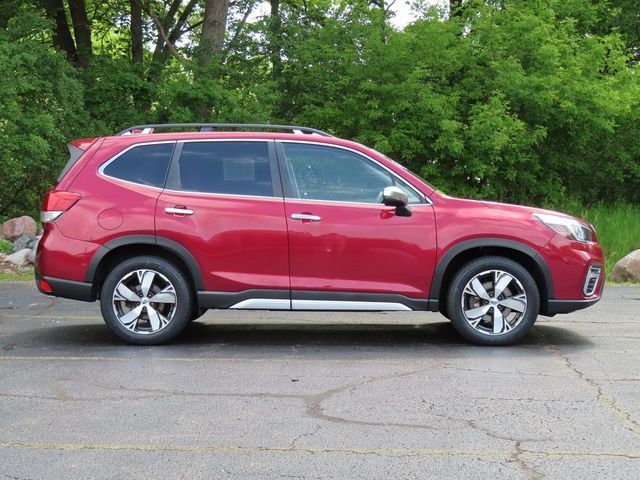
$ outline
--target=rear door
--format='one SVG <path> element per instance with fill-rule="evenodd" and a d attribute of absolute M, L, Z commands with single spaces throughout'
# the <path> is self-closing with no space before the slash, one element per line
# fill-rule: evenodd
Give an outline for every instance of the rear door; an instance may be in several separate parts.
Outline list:
<path fill-rule="evenodd" d="M 273 141 L 233 140 L 199 140 L 178 142 L 176 154 L 171 166 L 165 190 L 161 194 L 156 207 L 156 235 L 181 243 L 193 255 L 201 271 L 205 290 L 222 294 L 226 292 L 246 292 L 245 298 L 263 298 L 282 299 L 278 302 L 271 302 L 268 308 L 289 308 L 288 244 L 282 192 Z M 264 290 L 272 291 L 266 296 Z"/>

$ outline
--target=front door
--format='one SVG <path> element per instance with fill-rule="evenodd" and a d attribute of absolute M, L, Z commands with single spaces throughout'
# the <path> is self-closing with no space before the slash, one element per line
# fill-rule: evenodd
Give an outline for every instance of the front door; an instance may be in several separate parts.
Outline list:
<path fill-rule="evenodd" d="M 372 310 L 403 309 L 412 302 L 395 302 L 402 297 L 426 301 L 434 268 L 436 243 L 433 207 L 422 196 L 394 173 L 372 159 L 350 149 L 302 142 L 282 142 L 279 146 L 281 169 L 287 182 L 285 207 L 289 236 L 292 305 L 294 309 L 367 309 L 367 302 L 372 305 Z M 394 208 L 382 205 L 382 192 L 385 187 L 394 185 L 403 188 L 408 194 L 412 216 L 397 216 Z"/>

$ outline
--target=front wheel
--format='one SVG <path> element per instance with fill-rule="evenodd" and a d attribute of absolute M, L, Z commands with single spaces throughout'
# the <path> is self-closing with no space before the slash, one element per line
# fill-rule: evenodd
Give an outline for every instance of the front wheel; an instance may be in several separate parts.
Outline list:
<path fill-rule="evenodd" d="M 449 289 L 447 299 L 447 311 L 454 328 L 465 338 L 473 343 L 484 345 L 506 345 L 514 343 L 526 335 L 531 329 L 538 315 L 540 299 L 537 285 L 529 272 L 518 263 L 507 258 L 494 256 L 489 256 L 476 259 L 466 264 L 455 274 Z"/>
<path fill-rule="evenodd" d="M 128 343 L 139 345 L 156 345 L 168 342 L 176 337 L 191 320 L 193 307 L 193 296 L 187 279 L 182 271 L 177 268 L 170 262 L 162 258 L 150 256 L 138 256 L 125 261 L 113 268 L 103 283 L 100 301 L 103 318 L 113 332 Z"/>

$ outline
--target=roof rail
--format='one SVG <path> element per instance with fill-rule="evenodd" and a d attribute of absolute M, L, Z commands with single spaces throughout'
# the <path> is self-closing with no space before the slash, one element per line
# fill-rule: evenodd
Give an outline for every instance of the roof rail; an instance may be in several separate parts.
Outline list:
<path fill-rule="evenodd" d="M 316 134 L 327 137 L 332 137 L 334 136 L 317 129 L 301 126 L 261 124 L 223 123 L 169 123 L 165 124 L 147 124 L 131 126 L 117 133 L 116 136 L 124 135 L 128 135 L 136 133 L 147 134 L 153 133 L 155 129 L 190 128 L 197 129 L 201 132 L 209 132 L 227 128 L 246 129 L 283 130 L 289 130 L 296 134 Z"/>

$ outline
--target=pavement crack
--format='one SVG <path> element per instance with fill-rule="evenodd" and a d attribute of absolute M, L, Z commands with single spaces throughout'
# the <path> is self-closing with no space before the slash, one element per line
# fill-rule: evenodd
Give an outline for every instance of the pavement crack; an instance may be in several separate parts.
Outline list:
<path fill-rule="evenodd" d="M 297 442 L 303 438 L 309 437 L 313 436 L 319 432 L 321 428 L 321 424 L 317 424 L 316 427 L 313 432 L 303 433 L 297 436 L 292 440 L 290 444 L 290 449 L 294 451 L 297 447 Z"/>
<path fill-rule="evenodd" d="M 558 347 L 551 345 L 546 345 L 544 348 L 559 359 L 584 382 L 596 391 L 596 399 L 614 412 L 617 416 L 621 418 L 624 424 L 625 428 L 635 434 L 640 436 L 640 425 L 615 399 L 615 398 L 607 393 L 602 386 L 582 372 L 571 360 L 568 356 L 559 351 Z"/>
<path fill-rule="evenodd" d="M 521 447 L 522 441 L 517 441 L 514 446 L 514 452 L 512 453 L 512 457 L 526 475 L 528 479 L 533 480 L 539 480 L 545 478 L 545 475 L 534 467 L 523 458 L 526 452 Z"/>

